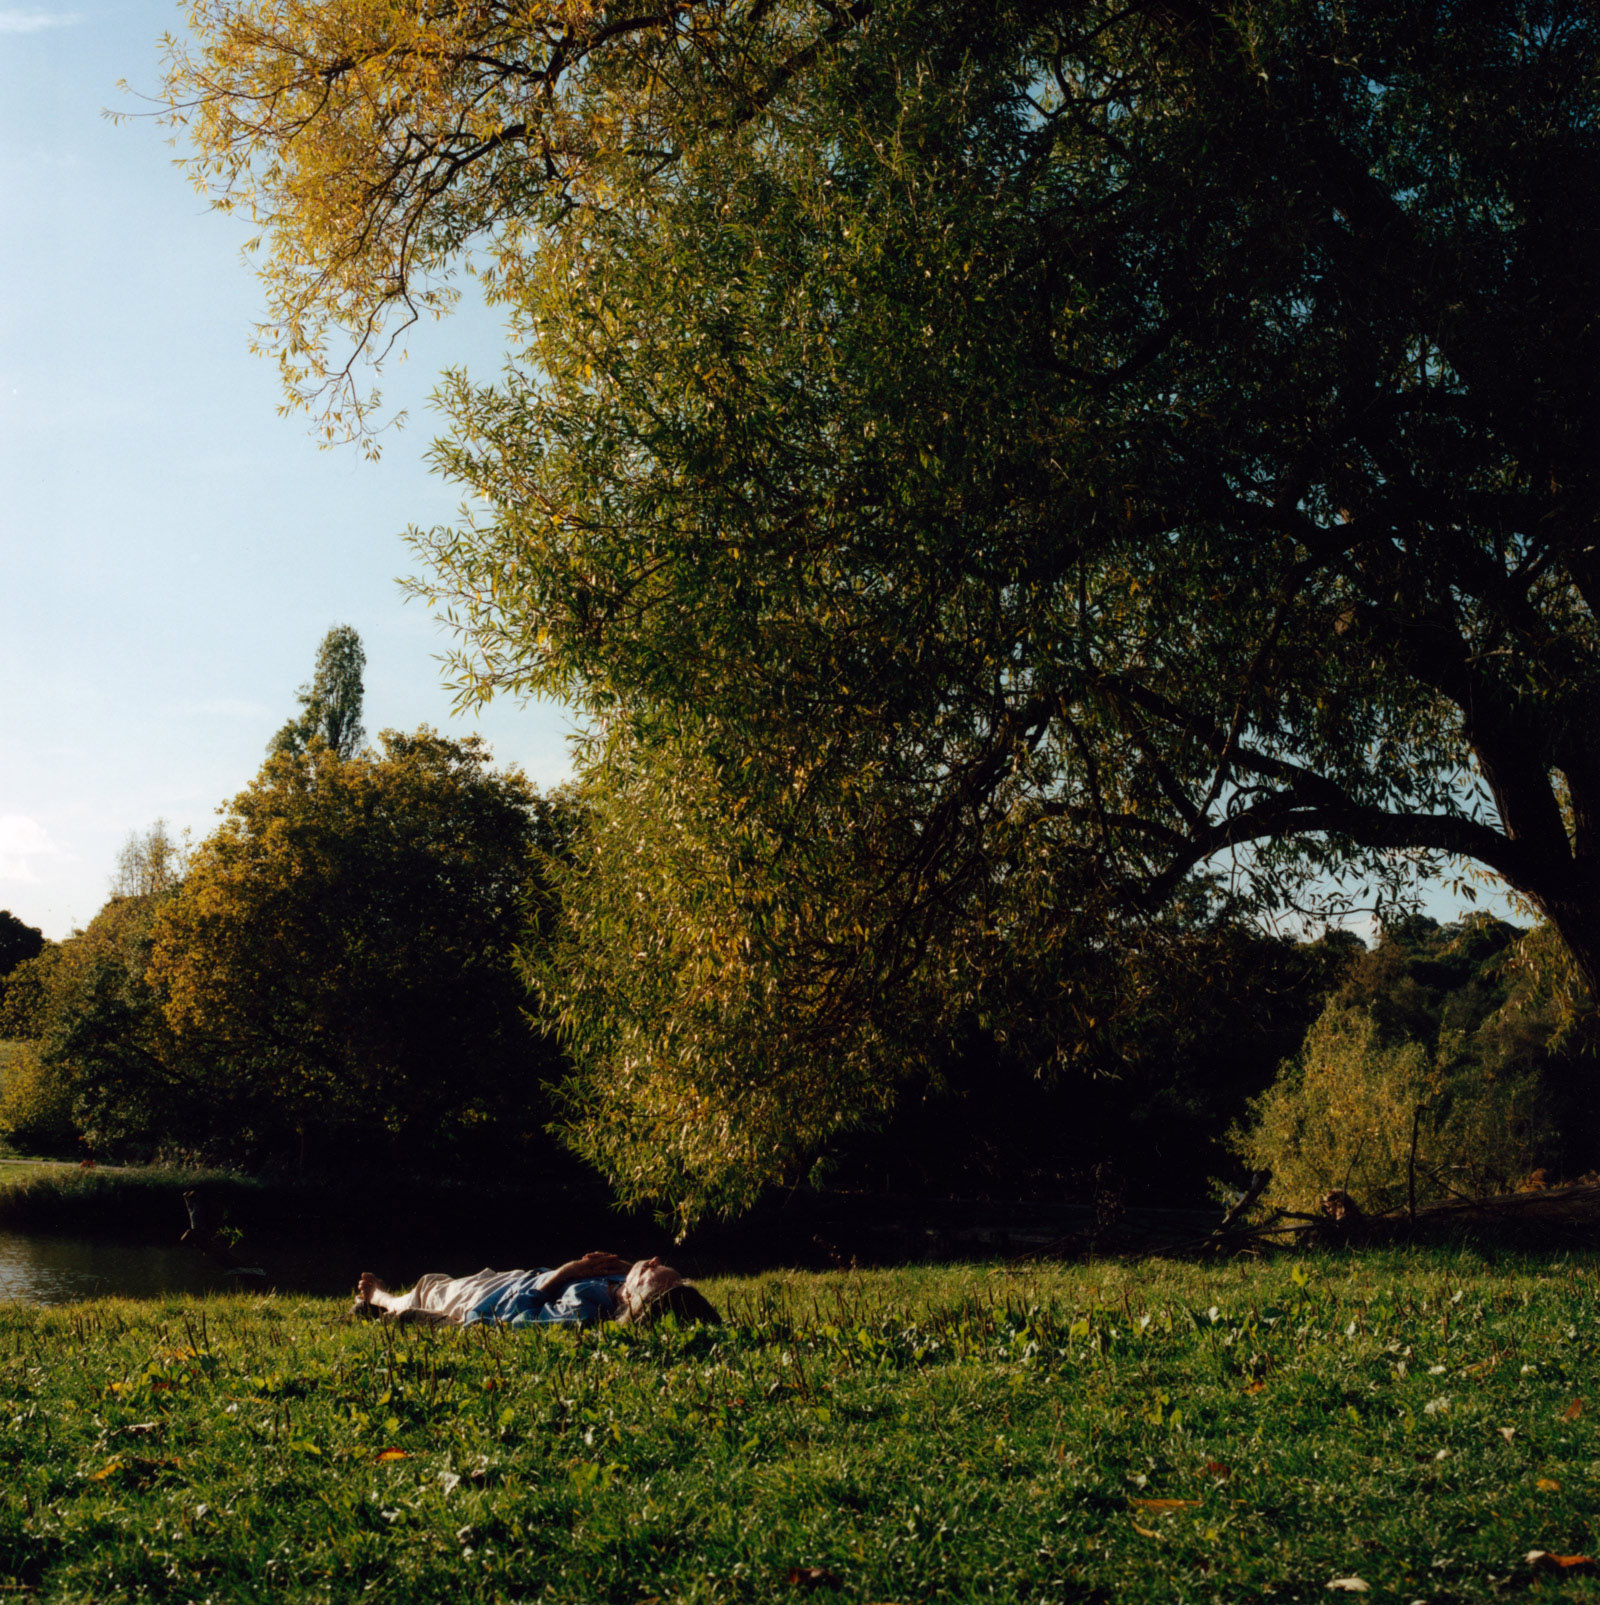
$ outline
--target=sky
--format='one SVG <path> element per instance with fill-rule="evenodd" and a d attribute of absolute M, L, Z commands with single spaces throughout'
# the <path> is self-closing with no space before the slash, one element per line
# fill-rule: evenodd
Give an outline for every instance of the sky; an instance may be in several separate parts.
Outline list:
<path fill-rule="evenodd" d="M 148 116 L 113 124 L 105 109 L 142 113 L 160 81 L 160 35 L 182 29 L 181 9 L 162 0 L 71 7 L 53 0 L 0 0 L 0 905 L 55 939 L 88 922 L 104 902 L 119 847 L 159 818 L 200 840 L 260 766 L 268 739 L 294 711 L 325 631 L 336 622 L 355 626 L 368 652 L 365 727 L 477 732 L 544 788 L 566 777 L 568 717 L 560 707 L 499 701 L 477 719 L 454 717 L 438 658 L 451 643 L 421 603 L 404 599 L 396 579 L 415 570 L 402 531 L 451 520 L 460 495 L 423 462 L 436 426 L 427 403 L 440 368 L 460 363 L 487 380 L 499 370 L 502 347 L 492 315 L 474 307 L 413 337 L 407 362 L 383 375 L 384 400 L 412 415 L 373 465 L 356 448 L 318 449 L 304 416 L 280 418 L 277 369 L 247 349 L 263 303 L 253 271 L 239 256 L 248 226 L 212 211 L 175 166 L 167 130 Z"/>

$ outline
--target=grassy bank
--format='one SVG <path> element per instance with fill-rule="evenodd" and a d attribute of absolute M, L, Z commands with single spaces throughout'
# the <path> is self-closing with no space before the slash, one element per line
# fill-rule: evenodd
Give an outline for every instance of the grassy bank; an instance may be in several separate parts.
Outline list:
<path fill-rule="evenodd" d="M 25 1184 L 47 1178 L 65 1178 L 68 1172 L 77 1168 L 61 1162 L 15 1157 L 0 1152 L 0 1199 Z"/>
<path fill-rule="evenodd" d="M 230 1173 L 161 1166 L 108 1166 L 85 1170 L 76 1164 L 14 1159 L 0 1163 L 0 1228 L 175 1240 L 188 1222 L 181 1195 L 187 1188 L 202 1187 L 217 1201 L 218 1215 L 257 1223 L 271 1212 L 270 1188 Z"/>
<path fill-rule="evenodd" d="M 0 1572 L 9 1593 L 48 1599 L 328 1599 L 645 1601 L 1324 1600 L 1335 1580 L 1361 1579 L 1371 1600 L 1475 1601 L 1526 1588 L 1546 1598 L 1600 1599 L 1590 1569 L 1526 1556 L 1591 1554 L 1599 1462 L 1595 1265 L 1588 1259 L 1500 1261 L 1432 1254 L 1266 1265 L 917 1270 L 782 1276 L 707 1285 L 732 1318 L 720 1331 L 415 1333 L 340 1323 L 330 1303 L 237 1299 L 194 1304 L 0 1307 Z"/>

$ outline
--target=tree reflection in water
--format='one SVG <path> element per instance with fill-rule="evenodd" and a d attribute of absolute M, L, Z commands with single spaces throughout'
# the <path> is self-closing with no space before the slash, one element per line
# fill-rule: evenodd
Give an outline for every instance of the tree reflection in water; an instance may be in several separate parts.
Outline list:
<path fill-rule="evenodd" d="M 0 1299 L 42 1304 L 58 1304 L 105 1296 L 149 1297 L 175 1293 L 198 1293 L 233 1290 L 239 1282 L 185 1249 L 72 1237 L 30 1236 L 0 1230 Z M 260 1286 L 253 1278 L 248 1285 Z"/>

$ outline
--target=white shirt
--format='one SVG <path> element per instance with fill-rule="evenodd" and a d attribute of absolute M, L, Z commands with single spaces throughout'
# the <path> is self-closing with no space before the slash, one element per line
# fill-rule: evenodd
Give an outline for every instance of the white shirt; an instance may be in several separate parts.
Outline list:
<path fill-rule="evenodd" d="M 426 1273 L 405 1295 L 401 1295 L 388 1307 L 397 1311 L 416 1309 L 442 1316 L 460 1325 L 472 1310 L 487 1297 L 501 1293 L 513 1282 L 528 1274 L 521 1270 L 497 1271 L 487 1268 L 471 1276 L 451 1278 L 441 1273 Z M 535 1285 L 544 1288 L 553 1272 L 546 1271 L 541 1275 Z"/>

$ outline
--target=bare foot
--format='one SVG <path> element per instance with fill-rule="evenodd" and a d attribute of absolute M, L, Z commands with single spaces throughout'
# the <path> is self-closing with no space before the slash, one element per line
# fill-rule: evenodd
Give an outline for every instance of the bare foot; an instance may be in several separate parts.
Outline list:
<path fill-rule="evenodd" d="M 357 1297 L 362 1302 L 371 1302 L 374 1292 L 387 1292 L 387 1284 L 370 1271 L 363 1271 L 359 1278 L 356 1291 Z"/>

